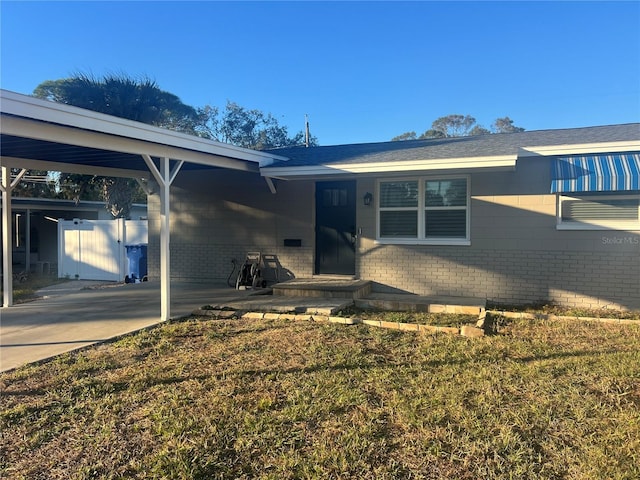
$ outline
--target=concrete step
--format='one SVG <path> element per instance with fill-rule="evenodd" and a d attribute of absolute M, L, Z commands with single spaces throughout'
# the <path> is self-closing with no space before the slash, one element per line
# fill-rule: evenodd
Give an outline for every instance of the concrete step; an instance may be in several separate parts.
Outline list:
<path fill-rule="evenodd" d="M 276 284 L 272 287 L 274 296 L 310 297 L 321 298 L 342 298 L 354 300 L 368 296 L 371 292 L 372 288 L 372 282 L 362 280 L 331 278 L 324 279 L 316 277 L 307 279 L 295 279 Z"/>
<path fill-rule="evenodd" d="M 478 315 L 486 309 L 486 300 L 472 297 L 453 297 L 447 296 L 429 297 L 410 294 L 394 294 L 372 293 L 363 298 L 354 299 L 355 306 L 364 309 L 372 309 L 392 311 L 426 312 L 431 313 L 454 313 Z"/>

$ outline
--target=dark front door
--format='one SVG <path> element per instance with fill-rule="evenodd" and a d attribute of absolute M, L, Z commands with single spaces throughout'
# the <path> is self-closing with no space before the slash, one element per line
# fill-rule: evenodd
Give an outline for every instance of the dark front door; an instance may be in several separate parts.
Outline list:
<path fill-rule="evenodd" d="M 356 181 L 333 181 L 331 182 L 317 182 L 316 190 L 316 274 L 332 274 L 355 275 L 356 209 Z"/>

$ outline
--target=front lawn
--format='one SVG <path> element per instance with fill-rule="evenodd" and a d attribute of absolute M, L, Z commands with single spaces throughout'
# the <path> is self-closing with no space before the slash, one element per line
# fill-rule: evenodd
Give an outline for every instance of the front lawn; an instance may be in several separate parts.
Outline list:
<path fill-rule="evenodd" d="M 192 319 L 168 324 L 84 352 L 0 375 L 2 448 L 0 477 L 20 479 L 159 478 L 180 479 L 443 479 L 640 479 L 640 325 L 614 325 L 565 321 L 514 321 L 503 326 L 498 335 L 474 339 L 448 335 L 429 335 L 366 327 L 294 321 Z"/>

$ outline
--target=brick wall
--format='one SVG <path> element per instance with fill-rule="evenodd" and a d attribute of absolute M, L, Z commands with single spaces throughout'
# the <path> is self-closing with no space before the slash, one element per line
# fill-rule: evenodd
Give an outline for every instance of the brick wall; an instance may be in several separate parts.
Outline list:
<path fill-rule="evenodd" d="M 550 179 L 548 158 L 519 159 L 516 171 L 471 175 L 471 246 L 388 245 L 376 243 L 376 208 L 359 206 L 358 222 L 363 234 L 359 237 L 357 273 L 360 277 L 377 282 L 375 289 L 379 291 L 405 291 L 423 295 L 449 295 L 474 296 L 502 303 L 521 303 L 552 302 L 569 306 L 591 308 L 640 308 L 640 233 L 599 230 L 566 231 L 556 229 L 556 196 L 549 194 Z M 358 181 L 358 198 L 368 191 L 376 193 L 376 178 Z"/>
<path fill-rule="evenodd" d="M 550 184 L 549 158 L 520 159 L 514 172 L 471 174 L 471 246 L 383 245 L 376 242 L 376 208 L 360 202 L 367 191 L 377 195 L 375 177 L 359 179 L 357 185 L 357 224 L 359 231 L 355 271 L 360 278 L 374 281 L 378 291 L 403 291 L 426 295 L 476 296 L 503 303 L 528 303 L 550 301 L 569 306 L 588 307 L 640 308 L 640 232 L 592 231 L 562 231 L 556 229 L 556 196 L 548 193 Z M 171 278 L 199 281 L 227 281 L 234 258 L 241 262 L 250 250 L 278 256 L 282 278 L 311 276 L 314 272 L 314 181 L 277 181 L 277 194 L 271 194 L 264 179 L 255 174 L 217 170 L 205 172 L 181 172 L 172 188 Z M 157 195 L 149 198 L 149 272 L 151 280 L 159 276 L 159 205 Z M 301 239 L 303 247 L 283 247 L 285 238 Z"/>
<path fill-rule="evenodd" d="M 471 296 L 488 299 L 500 303 L 523 303 L 552 302 L 568 306 L 592 308 L 640 308 L 640 255 L 631 256 L 624 252 L 612 252 L 605 256 L 600 253 L 584 252 L 571 254 L 561 251 L 534 251 L 477 249 L 457 247 L 431 247 L 386 245 L 379 248 L 369 248 L 365 245 L 359 258 L 358 270 L 360 277 L 377 281 L 375 290 L 384 292 L 398 290 L 424 295 Z"/>
<path fill-rule="evenodd" d="M 242 264 L 247 253 L 256 251 L 277 257 L 281 279 L 313 275 L 313 250 L 314 232 L 311 215 L 313 192 L 313 182 L 280 182 L 276 184 L 278 191 L 275 195 L 270 192 L 264 179 L 255 174 L 225 171 L 206 171 L 202 172 L 180 172 L 171 190 L 171 277 L 175 279 L 197 281 L 226 281 L 232 269 L 232 258 Z M 159 277 L 159 197 L 155 195 L 149 198 L 149 274 L 151 279 Z M 302 247 L 284 247 L 284 239 L 301 239 Z M 264 272 L 274 276 L 276 272 Z"/>

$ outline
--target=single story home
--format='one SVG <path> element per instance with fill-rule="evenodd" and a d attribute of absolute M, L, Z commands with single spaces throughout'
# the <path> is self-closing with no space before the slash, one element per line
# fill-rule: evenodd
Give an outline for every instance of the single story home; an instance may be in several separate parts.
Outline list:
<path fill-rule="evenodd" d="M 254 172 L 235 170 L 182 171 L 171 185 L 171 278 L 191 280 L 225 280 L 231 273 L 233 258 L 241 263 L 247 252 L 259 251 L 277 260 L 280 279 L 320 276 L 348 276 L 374 282 L 374 292 L 408 292 L 423 295 L 475 296 L 500 304 L 555 303 L 572 307 L 640 309 L 640 124 L 617 125 L 450 138 L 332 146 L 283 148 L 268 152 L 279 158 Z M 159 256 L 160 204 L 158 195 L 149 196 L 149 278 L 160 274 Z"/>
<path fill-rule="evenodd" d="M 500 303 L 529 303 L 548 301 L 571 306 L 639 309 L 640 305 L 640 124 L 633 124 L 427 140 L 254 151 L 48 101 L 0 89 L 0 192 L 2 196 L 3 308 L 12 306 L 12 191 L 28 169 L 47 170 L 144 179 L 148 187 L 148 280 L 160 280 L 161 320 L 170 319 L 171 280 L 227 280 L 234 259 L 241 261 L 248 252 L 260 252 L 277 265 L 278 279 L 340 275 L 372 281 L 377 291 L 407 292 L 425 295 L 474 296 Z"/>

